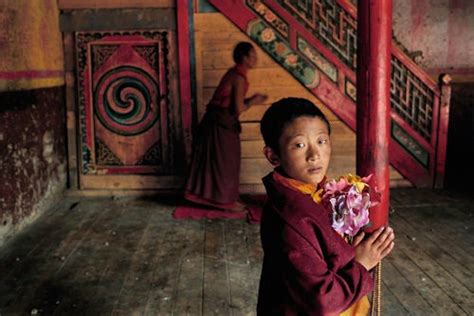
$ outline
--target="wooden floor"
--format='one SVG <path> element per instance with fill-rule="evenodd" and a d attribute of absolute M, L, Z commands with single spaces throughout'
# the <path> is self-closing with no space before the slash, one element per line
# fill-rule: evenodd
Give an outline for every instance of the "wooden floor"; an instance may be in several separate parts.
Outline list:
<path fill-rule="evenodd" d="M 239 220 L 226 220 L 176 221 L 170 217 L 177 200 L 160 198 L 132 199 L 83 199 L 68 197 L 45 214 L 26 230 L 0 250 L 0 315 L 201 315 L 254 315 L 262 255 L 259 238 L 259 227 Z M 448 193 L 425 190 L 400 189 L 392 191 L 392 212 L 390 220 L 397 233 L 396 248 L 390 257 L 383 262 L 383 315 L 474 315 L 474 199 L 451 197 Z"/>

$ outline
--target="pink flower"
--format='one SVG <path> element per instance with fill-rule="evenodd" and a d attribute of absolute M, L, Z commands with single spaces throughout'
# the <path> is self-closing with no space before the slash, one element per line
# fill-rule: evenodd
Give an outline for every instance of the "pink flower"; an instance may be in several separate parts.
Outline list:
<path fill-rule="evenodd" d="M 338 181 L 334 180 L 332 180 L 326 183 L 324 187 L 325 191 L 325 195 L 332 195 L 336 193 L 337 192 L 343 191 L 349 184 L 346 180 L 345 178 L 341 177 Z"/>

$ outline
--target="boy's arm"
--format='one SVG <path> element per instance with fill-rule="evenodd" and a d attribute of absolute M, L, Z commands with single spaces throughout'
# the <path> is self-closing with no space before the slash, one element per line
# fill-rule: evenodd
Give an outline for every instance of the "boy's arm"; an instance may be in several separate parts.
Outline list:
<path fill-rule="evenodd" d="M 349 263 L 335 271 L 334 265 L 338 266 L 336 261 L 340 259 L 338 256 L 325 258 L 320 248 L 337 247 L 337 243 L 329 242 L 324 238 L 320 237 L 317 244 L 309 243 L 301 235 L 302 229 L 297 232 L 287 233 L 284 239 L 288 250 L 287 255 L 288 262 L 287 271 L 288 274 L 287 281 L 288 290 L 294 301 L 299 303 L 300 307 L 308 313 L 322 314 L 339 313 L 344 311 L 373 289 L 373 279 L 369 272 L 361 265 L 354 260 L 349 261 Z M 311 227 L 311 231 L 315 232 L 314 236 L 321 235 L 314 231 L 315 227 Z"/>

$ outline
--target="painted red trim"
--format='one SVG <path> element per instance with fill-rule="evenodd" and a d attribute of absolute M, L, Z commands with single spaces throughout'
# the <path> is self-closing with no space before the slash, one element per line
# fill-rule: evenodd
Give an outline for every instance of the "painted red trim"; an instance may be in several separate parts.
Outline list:
<path fill-rule="evenodd" d="M 182 129 L 183 131 L 185 152 L 187 157 L 191 157 L 192 131 L 192 112 L 191 79 L 190 70 L 191 66 L 190 61 L 190 42 L 189 17 L 190 1 L 186 0 L 177 0 L 177 29 L 178 49 L 179 71 L 179 86 L 181 106 Z"/>
<path fill-rule="evenodd" d="M 64 71 L 60 70 L 29 70 L 27 71 L 0 71 L 0 79 L 10 80 L 25 79 L 46 78 L 50 78 L 63 77 L 64 75 Z"/>
<path fill-rule="evenodd" d="M 356 5 L 353 4 L 347 0 L 338 0 L 337 2 L 355 19 L 357 20 L 357 9 Z"/>
<path fill-rule="evenodd" d="M 124 41 L 128 41 L 140 44 L 138 43 L 150 44 L 150 40 L 147 39 L 140 35 L 112 35 L 108 36 L 104 36 L 103 38 L 96 40 L 94 40 L 94 45 L 105 43 L 103 44 L 123 44 Z M 118 30 L 114 30 L 109 32 L 127 32 L 125 29 L 124 31 Z"/>
<path fill-rule="evenodd" d="M 249 8 L 244 5 L 244 1 L 236 1 L 208 0 L 208 2 L 218 9 L 221 12 L 225 12 L 226 17 L 233 23 L 238 27 L 245 32 L 247 25 L 249 21 L 256 18 L 257 16 L 251 12 Z M 267 3 L 264 4 L 268 5 Z"/>
<path fill-rule="evenodd" d="M 84 103 L 85 125 L 85 141 L 89 149 L 93 152 L 95 152 L 93 137 L 94 133 L 93 128 L 94 126 L 92 112 L 93 114 L 93 97 L 90 92 L 92 91 L 92 71 L 90 68 L 91 63 L 90 59 L 91 53 L 91 45 L 87 43 L 87 53 L 88 59 L 85 61 L 89 64 L 84 67 L 83 82 L 83 89 L 85 104 Z M 93 164 L 95 164 L 95 155 L 91 155 L 91 159 Z"/>
<path fill-rule="evenodd" d="M 355 114 L 356 108 L 352 99 L 339 90 L 337 86 L 325 76 L 321 75 L 319 85 L 315 88 L 310 91 L 316 96 L 338 117 L 354 131 L 356 130 L 356 118 Z M 330 104 L 337 104 L 337 106 L 330 106 Z"/>

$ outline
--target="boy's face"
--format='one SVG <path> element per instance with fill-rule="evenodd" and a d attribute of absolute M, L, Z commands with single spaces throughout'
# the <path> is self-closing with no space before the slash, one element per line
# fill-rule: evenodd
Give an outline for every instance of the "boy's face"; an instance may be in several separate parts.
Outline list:
<path fill-rule="evenodd" d="M 288 176 L 294 179 L 307 183 L 312 183 L 316 185 L 321 182 L 326 174 L 330 160 L 331 150 L 331 145 L 328 128 L 324 121 L 318 117 L 303 116 L 295 119 L 290 123 L 286 125 L 279 140 L 280 151 L 280 155 L 276 155 L 271 148 L 266 147 L 265 154 L 270 162 L 275 166 L 281 166 Z"/>

